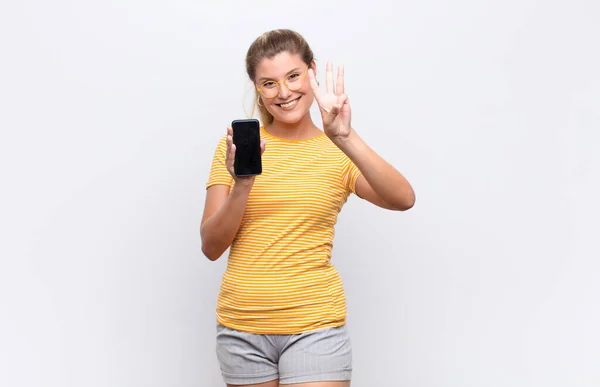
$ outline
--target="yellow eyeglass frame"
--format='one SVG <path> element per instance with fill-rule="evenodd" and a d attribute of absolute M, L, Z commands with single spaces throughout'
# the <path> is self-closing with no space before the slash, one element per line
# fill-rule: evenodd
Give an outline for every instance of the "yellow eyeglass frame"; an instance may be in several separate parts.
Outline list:
<path fill-rule="evenodd" d="M 262 84 L 261 87 L 255 86 L 257 90 L 262 96 L 266 98 L 271 99 L 275 98 L 280 93 L 281 83 L 284 83 L 287 88 L 292 91 L 295 91 L 302 87 L 302 84 L 307 73 L 307 71 L 310 66 L 307 66 L 304 71 L 300 74 L 301 79 L 300 80 L 300 86 L 296 89 L 291 89 L 288 84 L 288 78 L 293 75 L 297 74 L 298 73 L 293 73 L 289 75 L 285 78 L 279 81 L 267 81 Z M 269 82 L 274 82 L 276 85 L 277 89 L 277 93 L 272 97 L 265 96 L 263 92 L 263 88 L 266 83 L 271 83 Z"/>

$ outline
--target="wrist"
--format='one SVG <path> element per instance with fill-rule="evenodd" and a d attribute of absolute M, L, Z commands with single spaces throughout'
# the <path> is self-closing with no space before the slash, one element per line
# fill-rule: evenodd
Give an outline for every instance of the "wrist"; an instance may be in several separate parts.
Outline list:
<path fill-rule="evenodd" d="M 356 132 L 352 128 L 350 132 L 347 136 L 336 136 L 332 138 L 331 139 L 332 142 L 341 149 L 344 150 L 349 148 L 356 144 L 360 139 L 360 138 Z"/>
<path fill-rule="evenodd" d="M 243 194 L 249 194 L 252 189 L 254 180 L 254 178 L 244 178 L 240 179 L 236 179 L 232 189 L 232 193 Z"/>

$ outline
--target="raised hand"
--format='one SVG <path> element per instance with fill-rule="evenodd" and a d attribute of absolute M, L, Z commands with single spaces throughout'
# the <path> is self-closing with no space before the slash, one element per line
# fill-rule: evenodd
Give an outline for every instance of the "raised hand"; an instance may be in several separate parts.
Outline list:
<path fill-rule="evenodd" d="M 326 91 L 322 92 L 317 83 L 314 72 L 310 68 L 308 72 L 310 84 L 319 107 L 323 121 L 323 127 L 324 131 L 331 139 L 338 138 L 348 137 L 352 131 L 351 124 L 351 109 L 348 97 L 344 92 L 344 69 L 342 65 L 338 66 L 337 80 L 337 84 L 334 84 L 333 65 L 328 61 L 326 69 Z"/>

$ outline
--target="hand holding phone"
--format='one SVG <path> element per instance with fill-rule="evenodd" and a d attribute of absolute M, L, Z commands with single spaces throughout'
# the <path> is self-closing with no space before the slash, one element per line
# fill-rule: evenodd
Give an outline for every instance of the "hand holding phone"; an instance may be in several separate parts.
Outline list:
<path fill-rule="evenodd" d="M 265 146 L 260 137 L 260 125 L 257 119 L 243 119 L 239 120 L 234 120 L 231 125 L 231 129 L 228 133 L 228 168 L 234 177 L 250 177 L 262 174 L 262 156 Z"/>

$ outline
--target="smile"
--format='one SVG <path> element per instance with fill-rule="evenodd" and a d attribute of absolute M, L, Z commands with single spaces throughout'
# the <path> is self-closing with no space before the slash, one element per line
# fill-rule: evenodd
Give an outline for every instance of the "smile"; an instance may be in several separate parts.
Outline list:
<path fill-rule="evenodd" d="M 293 107 L 301 97 L 299 97 L 291 101 L 285 103 L 277 104 L 276 105 L 285 109 Z"/>

